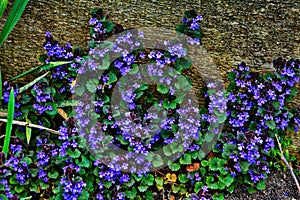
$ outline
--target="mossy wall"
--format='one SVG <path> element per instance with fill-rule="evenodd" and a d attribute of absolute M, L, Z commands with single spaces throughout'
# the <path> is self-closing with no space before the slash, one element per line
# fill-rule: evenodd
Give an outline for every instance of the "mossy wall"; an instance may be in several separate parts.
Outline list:
<path fill-rule="evenodd" d="M 262 72 L 271 70 L 266 63 L 271 63 L 274 58 L 281 56 L 288 58 L 299 58 L 300 52 L 300 4 L 299 0 L 205 0 L 183 0 L 179 1 L 163 0 L 142 1 L 138 0 L 125 1 L 107 0 L 98 1 L 82 0 L 31 0 L 28 4 L 21 19 L 4 44 L 0 49 L 0 66 L 5 80 L 6 80 L 40 64 L 38 60 L 39 55 L 45 53 L 43 49 L 44 35 L 46 30 L 50 31 L 55 38 L 63 43 L 69 41 L 75 46 L 86 47 L 89 39 L 89 31 L 88 22 L 92 8 L 103 8 L 111 21 L 122 24 L 126 27 L 140 27 L 149 26 L 173 29 L 180 21 L 185 10 L 192 9 L 196 10 L 198 14 L 202 14 L 204 18 L 203 25 L 203 44 L 220 70 L 224 80 L 228 72 L 240 62 L 242 61 Z M 8 13 L 8 8 L 0 22 L 1 30 Z M 23 84 L 34 77 L 29 76 L 18 81 Z M 295 104 L 300 105 L 300 95 L 298 95 Z"/>

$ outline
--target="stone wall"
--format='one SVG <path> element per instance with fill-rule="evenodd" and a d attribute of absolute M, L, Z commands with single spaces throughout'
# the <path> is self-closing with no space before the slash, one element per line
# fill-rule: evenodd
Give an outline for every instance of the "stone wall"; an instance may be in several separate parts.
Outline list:
<path fill-rule="evenodd" d="M 279 1 L 261 0 L 224 0 L 198 0 L 168 1 L 164 0 L 140 1 L 136 0 L 126 1 L 106 0 L 100 1 L 78 0 L 35 0 L 29 2 L 24 14 L 8 39 L 0 49 L 0 63 L 5 79 L 12 77 L 26 70 L 39 65 L 38 56 L 44 52 L 42 45 L 44 41 L 44 34 L 46 30 L 50 31 L 56 39 L 62 42 L 70 41 L 75 46 L 86 47 L 89 39 L 89 29 L 87 25 L 91 9 L 102 7 L 112 21 L 120 23 L 127 27 L 135 27 L 150 26 L 174 29 L 179 22 L 185 10 L 194 9 L 204 16 L 203 29 L 204 34 L 203 44 L 212 57 L 224 76 L 233 67 L 239 62 L 244 61 L 249 65 L 264 70 L 263 64 L 272 62 L 273 58 L 280 56 L 288 57 L 299 57 L 300 49 L 300 14 L 300 2 L 296 0 Z M 1 29 L 8 13 L 8 8 L 0 22 Z"/>

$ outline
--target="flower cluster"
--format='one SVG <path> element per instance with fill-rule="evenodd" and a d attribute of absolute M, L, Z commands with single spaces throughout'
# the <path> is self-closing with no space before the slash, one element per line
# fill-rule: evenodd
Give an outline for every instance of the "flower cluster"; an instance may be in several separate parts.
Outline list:
<path fill-rule="evenodd" d="M 47 64 L 51 62 L 62 61 L 72 61 L 72 64 L 64 64 L 51 69 L 51 74 L 53 85 L 57 87 L 58 92 L 64 97 L 62 94 L 70 92 L 71 87 L 72 83 L 75 79 L 77 70 L 80 65 L 82 58 L 82 51 L 78 48 L 73 49 L 71 43 L 67 43 L 64 47 L 59 45 L 54 39 L 49 31 L 47 31 L 45 36 L 46 40 L 44 44 L 44 49 L 48 52 L 41 57 L 43 62 Z"/>
<path fill-rule="evenodd" d="M 80 167 L 79 166 L 75 166 L 72 164 L 69 165 L 63 168 L 64 174 L 64 175 L 61 179 L 60 183 L 60 187 L 62 187 L 64 192 L 63 191 L 62 197 L 63 195 L 64 199 L 77 199 L 81 194 L 84 187 L 85 189 L 86 185 L 86 183 L 79 177 L 75 175 L 80 171 Z"/>
<path fill-rule="evenodd" d="M 10 145 L 10 149 L 12 153 L 15 156 L 10 157 L 6 162 L 5 165 L 11 169 L 14 172 L 16 181 L 20 184 L 23 185 L 30 177 L 29 169 L 27 163 L 23 160 L 21 155 L 20 154 L 22 150 L 22 145 L 20 145 L 17 141 L 16 144 L 12 144 Z"/>
<path fill-rule="evenodd" d="M 266 178 L 266 174 L 270 172 L 268 166 L 266 155 L 274 148 L 274 134 L 284 134 L 292 120 L 297 121 L 297 117 L 293 118 L 291 113 L 286 106 L 286 100 L 292 95 L 294 95 L 294 86 L 299 80 L 300 64 L 298 60 L 291 60 L 287 62 L 280 58 L 274 61 L 274 66 L 276 69 L 276 76 L 270 73 L 266 74 L 262 79 L 256 72 L 251 72 L 249 67 L 245 63 L 241 63 L 229 76 L 231 80 L 230 93 L 228 99 L 228 109 L 227 116 L 228 124 L 225 129 L 231 132 L 224 133 L 224 142 L 236 146 L 236 150 L 229 155 L 235 164 L 232 170 L 238 173 L 242 173 L 241 165 L 247 162 L 251 166 L 247 172 L 254 184 Z"/>
<path fill-rule="evenodd" d="M 188 42 L 193 45 L 200 45 L 200 39 L 202 35 L 202 32 L 200 23 L 203 19 L 204 18 L 200 15 L 197 15 L 195 11 L 193 10 L 190 10 L 186 11 L 183 18 L 182 19 L 182 24 L 177 26 L 176 27 L 176 31 L 178 31 L 190 37 L 187 41 Z"/>
<path fill-rule="evenodd" d="M 99 170 L 99 176 L 100 180 L 98 183 L 98 192 L 96 195 L 96 199 L 102 200 L 106 198 L 105 197 L 107 190 L 112 189 L 114 194 L 113 200 L 114 199 L 122 200 L 126 199 L 124 193 L 120 191 L 121 189 L 123 184 L 127 183 L 130 181 L 130 177 L 128 174 L 120 172 L 121 171 L 116 171 L 104 165 L 97 160 L 94 162 L 94 166 L 96 166 Z M 106 183 L 112 183 L 113 187 L 108 186 L 107 188 Z"/>
<path fill-rule="evenodd" d="M 52 111 L 53 109 L 53 107 L 48 103 L 46 102 L 51 102 L 53 99 L 54 91 L 49 86 L 48 88 L 48 84 L 45 80 L 45 82 L 40 81 L 39 83 L 33 86 L 32 92 L 33 94 L 36 98 L 36 102 L 37 103 L 33 104 L 33 108 L 41 114 L 42 114 L 47 111 Z"/>

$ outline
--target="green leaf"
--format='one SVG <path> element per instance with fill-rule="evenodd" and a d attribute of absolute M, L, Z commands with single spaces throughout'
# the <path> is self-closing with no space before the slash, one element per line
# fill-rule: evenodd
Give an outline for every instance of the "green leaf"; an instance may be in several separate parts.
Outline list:
<path fill-rule="evenodd" d="M 291 90 L 290 93 L 291 96 L 296 96 L 297 94 L 297 90 L 295 86 L 293 87 L 291 87 L 290 90 Z"/>
<path fill-rule="evenodd" d="M 172 161 L 169 161 L 172 163 L 169 164 L 169 168 L 174 172 L 179 170 L 180 168 L 180 164 L 175 162 L 173 164 Z"/>
<path fill-rule="evenodd" d="M 137 74 L 139 70 L 139 68 L 137 64 L 133 64 L 132 67 L 128 73 L 131 75 Z"/>
<path fill-rule="evenodd" d="M 157 87 L 157 91 L 163 94 L 167 94 L 169 92 L 169 88 L 161 84 L 158 84 Z"/>
<path fill-rule="evenodd" d="M 175 109 L 177 104 L 176 105 L 176 101 L 174 100 L 171 101 L 167 98 L 165 98 L 162 103 L 163 107 L 166 109 L 171 109 L 169 108 L 174 109 Z"/>
<path fill-rule="evenodd" d="M 194 189 L 195 194 L 196 193 L 200 193 L 199 192 L 202 188 L 204 185 L 204 183 L 202 182 L 196 182 Z"/>
<path fill-rule="evenodd" d="M 227 144 L 224 144 L 222 155 L 222 157 L 226 159 L 227 158 L 229 158 L 230 154 L 234 153 L 236 148 L 236 147 L 235 145 L 226 143 Z"/>
<path fill-rule="evenodd" d="M 218 122 L 219 123 L 224 123 L 226 121 L 227 117 L 225 113 L 224 113 L 221 115 L 217 116 Z"/>
<path fill-rule="evenodd" d="M 155 177 L 155 179 L 156 185 L 161 186 L 163 186 L 163 177 Z"/>
<path fill-rule="evenodd" d="M 0 199 L 4 200 L 8 200 L 7 196 L 3 194 L 0 194 Z"/>
<path fill-rule="evenodd" d="M 205 160 L 203 160 L 202 162 L 201 160 L 201 164 L 204 168 L 205 167 L 209 165 L 209 161 Z"/>
<path fill-rule="evenodd" d="M 245 175 L 248 171 L 250 164 L 249 162 L 245 161 L 243 162 L 239 162 L 243 175 L 244 173 Z"/>
<path fill-rule="evenodd" d="M 230 187 L 227 188 L 227 190 L 229 193 L 233 193 L 234 190 L 236 186 L 235 184 L 231 184 Z"/>
<path fill-rule="evenodd" d="M 251 122 L 250 127 L 249 125 L 249 130 L 255 131 L 257 126 L 257 123 L 255 122 Z"/>
<path fill-rule="evenodd" d="M 160 155 L 156 155 L 154 160 L 152 161 L 153 167 L 158 167 L 164 164 L 163 160 Z"/>
<path fill-rule="evenodd" d="M 210 170 L 217 171 L 218 171 L 223 168 L 226 163 L 226 160 L 225 160 L 218 158 L 214 157 L 210 159 L 209 160 L 209 166 Z"/>
<path fill-rule="evenodd" d="M 264 123 L 272 130 L 274 130 L 276 128 L 276 124 L 275 121 L 271 120 L 267 121 Z"/>
<path fill-rule="evenodd" d="M 226 187 L 228 187 L 233 183 L 234 179 L 230 174 L 226 174 L 228 175 L 224 178 L 219 179 L 224 183 L 225 183 Z"/>
<path fill-rule="evenodd" d="M 130 199 L 134 199 L 136 197 L 137 191 L 135 187 L 134 187 L 130 190 L 125 191 L 126 198 L 127 197 Z"/>
<path fill-rule="evenodd" d="M 145 192 L 148 188 L 148 186 L 144 184 L 140 184 L 142 185 L 138 186 L 138 190 L 141 192 Z"/>
<path fill-rule="evenodd" d="M 113 30 L 114 26 L 114 24 L 113 23 L 109 21 L 106 21 L 102 23 L 105 28 L 107 33 L 111 32 Z"/>
<path fill-rule="evenodd" d="M 1 19 L 2 15 L 4 12 L 8 2 L 8 0 L 1 0 L 0 3 L 0 17 Z"/>
<path fill-rule="evenodd" d="M 257 191 L 256 190 L 254 187 L 248 187 L 247 189 L 250 194 L 252 194 Z"/>
<path fill-rule="evenodd" d="M 109 79 L 107 83 L 107 84 L 111 85 L 109 84 L 113 83 L 117 81 L 117 77 L 114 73 L 110 71 L 108 74 Z"/>
<path fill-rule="evenodd" d="M 112 49 L 114 45 L 114 43 L 109 41 L 103 41 L 101 44 L 101 48 L 105 49 L 104 48 Z"/>
<path fill-rule="evenodd" d="M 104 181 L 102 182 L 105 188 L 107 188 L 107 189 L 111 187 L 112 183 L 113 182 L 108 181 Z"/>
<path fill-rule="evenodd" d="M 75 86 L 74 89 L 75 94 L 79 95 L 77 96 L 82 96 L 85 90 L 84 85 L 78 85 L 80 86 Z"/>
<path fill-rule="evenodd" d="M 209 132 L 205 134 L 204 140 L 209 143 L 213 141 L 215 137 L 215 134 L 213 133 L 209 133 Z"/>
<path fill-rule="evenodd" d="M 46 106 L 50 106 L 53 108 L 50 110 L 45 111 L 45 113 L 51 116 L 53 116 L 57 114 L 57 107 L 56 103 L 50 102 L 45 103 Z"/>
<path fill-rule="evenodd" d="M 1 47 L 3 43 L 6 39 L 19 20 L 28 2 L 28 0 L 16 0 L 14 3 L 12 8 L 9 14 L 7 19 L 0 36 L 0 45 Z M 4 1 L 1 5 L 0 12 L 2 12 L 2 9 L 5 8 L 5 3 Z M 2 16 L 2 13 L 1 14 Z"/>
<path fill-rule="evenodd" d="M 199 150 L 198 155 L 198 159 L 201 160 L 202 160 L 206 155 L 203 150 Z"/>
<path fill-rule="evenodd" d="M 58 172 L 52 172 L 54 173 L 48 172 L 48 177 L 54 179 L 56 179 L 58 176 L 59 175 Z"/>
<path fill-rule="evenodd" d="M 235 90 L 236 88 L 236 83 L 234 82 L 230 82 L 230 84 L 228 86 L 227 91 L 230 92 Z"/>
<path fill-rule="evenodd" d="M 30 182 L 30 189 L 28 189 L 32 192 L 37 192 L 38 188 L 37 184 L 34 182 Z"/>
<path fill-rule="evenodd" d="M 181 75 L 178 75 L 177 79 L 178 79 L 177 83 L 175 83 L 175 87 L 178 89 L 190 88 L 187 86 L 190 86 L 189 82 L 187 78 Z"/>
<path fill-rule="evenodd" d="M 8 105 L 7 123 L 6 124 L 6 133 L 5 135 L 3 148 L 2 152 L 5 154 L 6 158 L 9 150 L 10 138 L 11 137 L 12 125 L 14 117 L 15 97 L 14 99 L 14 89 L 12 88 L 10 92 L 10 95 Z"/>
<path fill-rule="evenodd" d="M 32 177 L 36 177 L 38 173 L 38 169 L 30 169 L 30 173 Z"/>
<path fill-rule="evenodd" d="M 29 165 L 33 162 L 32 161 L 29 157 L 24 157 L 22 161 L 23 162 L 24 162 L 28 165 Z"/>
<path fill-rule="evenodd" d="M 78 105 L 78 101 L 76 100 L 64 100 L 62 101 L 57 101 L 56 103 L 57 107 L 62 108 L 62 107 L 66 107 L 77 106 Z"/>
<path fill-rule="evenodd" d="M 103 63 L 102 65 L 98 65 L 98 69 L 103 70 L 108 69 L 111 63 L 110 61 L 110 57 L 109 54 L 105 54 L 104 56 Z"/>
<path fill-rule="evenodd" d="M 172 152 L 169 145 L 163 147 L 163 151 L 166 156 L 171 156 L 172 154 Z"/>
<path fill-rule="evenodd" d="M 236 76 L 235 72 L 231 71 L 233 72 L 229 72 L 228 74 L 228 78 L 231 82 L 235 82 L 235 78 Z"/>
<path fill-rule="evenodd" d="M 90 164 L 90 162 L 88 158 L 85 157 L 87 156 L 81 156 L 81 162 L 80 162 L 76 160 L 76 162 L 80 167 L 84 167 L 89 168 Z"/>
<path fill-rule="evenodd" d="M 280 103 L 276 101 L 275 101 L 273 102 L 272 103 L 273 106 L 277 111 L 280 107 Z"/>
<path fill-rule="evenodd" d="M 48 189 L 49 185 L 49 184 L 41 182 L 40 185 L 41 189 L 43 190 Z"/>
<path fill-rule="evenodd" d="M 90 194 L 89 193 L 85 188 L 84 190 L 82 190 L 81 194 L 78 199 L 80 200 L 84 200 L 89 199 Z"/>
<path fill-rule="evenodd" d="M 180 183 L 184 183 L 183 184 L 188 182 L 189 180 L 186 175 L 187 174 L 179 174 L 178 177 L 178 181 L 179 179 Z"/>
<path fill-rule="evenodd" d="M 266 189 L 266 185 L 265 181 L 261 181 L 257 184 L 256 188 L 259 190 L 261 190 L 261 191 Z"/>
<path fill-rule="evenodd" d="M 144 194 L 146 200 L 154 200 L 154 196 L 152 192 L 149 190 L 145 192 L 145 196 Z"/>
<path fill-rule="evenodd" d="M 73 152 L 71 149 L 67 149 L 66 152 L 71 158 L 78 158 L 80 156 L 81 152 L 77 149 L 76 148 Z"/>
<path fill-rule="evenodd" d="M 153 185 L 154 177 L 152 174 L 147 174 L 147 176 L 144 176 L 142 180 L 149 186 Z"/>
<path fill-rule="evenodd" d="M 184 12 L 184 18 L 187 18 L 185 19 L 190 18 L 194 18 L 198 15 L 197 14 L 195 10 L 188 10 Z"/>
<path fill-rule="evenodd" d="M 177 25 L 176 27 L 176 31 L 180 32 L 181 33 L 182 33 L 186 32 L 185 29 L 186 26 L 182 24 L 181 25 Z"/>
<path fill-rule="evenodd" d="M 213 200 L 224 200 L 224 195 L 221 193 L 215 193 L 213 196 Z"/>
<path fill-rule="evenodd" d="M 99 82 L 98 80 L 94 78 L 95 79 L 89 79 L 86 84 L 87 90 L 92 93 L 95 93 L 97 88 L 97 86 Z"/>
<path fill-rule="evenodd" d="M 9 183 L 13 185 L 19 184 L 16 179 L 14 174 L 11 178 L 10 176 Z"/>
<path fill-rule="evenodd" d="M 24 189 L 24 186 L 22 185 L 16 185 L 14 188 L 17 193 L 21 193 Z"/>
<path fill-rule="evenodd" d="M 132 175 L 135 179 L 135 180 L 139 182 L 140 181 L 142 180 L 143 176 L 139 176 L 136 174 L 132 174 Z"/>
<path fill-rule="evenodd" d="M 180 164 L 190 165 L 192 163 L 191 159 L 191 155 L 189 154 L 183 154 L 182 158 L 181 156 L 179 160 Z"/>

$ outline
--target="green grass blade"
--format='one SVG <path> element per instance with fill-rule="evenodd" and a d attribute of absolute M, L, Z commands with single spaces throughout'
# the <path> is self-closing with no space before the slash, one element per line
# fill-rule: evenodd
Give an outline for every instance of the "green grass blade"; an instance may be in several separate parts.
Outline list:
<path fill-rule="evenodd" d="M 10 95 L 8 105 L 8 112 L 6 128 L 6 133 L 4 141 L 3 149 L 2 152 L 7 156 L 9 149 L 10 139 L 11 135 L 12 127 L 14 116 L 15 99 L 14 96 L 14 89 L 12 88 L 10 92 Z"/>
<path fill-rule="evenodd" d="M 4 99 L 3 98 L 3 89 L 2 86 L 3 88 L 2 77 L 1 67 L 0 69 L 0 100 Z"/>
<path fill-rule="evenodd" d="M 29 145 L 30 142 L 32 129 L 30 127 L 26 126 L 26 134 L 27 144 Z M 29 123 L 31 123 L 29 119 L 27 118 L 26 117 L 26 122 Z"/>
<path fill-rule="evenodd" d="M 55 67 L 71 63 L 74 61 L 58 61 L 56 62 L 51 62 L 48 64 L 42 65 L 40 69 L 39 68 L 39 72 L 44 70 L 48 70 Z"/>
<path fill-rule="evenodd" d="M 22 77 L 29 74 L 37 72 L 37 70 L 41 67 L 39 66 L 34 68 L 33 68 L 27 71 L 22 73 L 11 79 L 8 81 L 12 81 Z"/>
<path fill-rule="evenodd" d="M 42 79 L 43 78 L 49 74 L 51 72 L 48 72 L 46 73 L 41 76 L 37 78 L 31 82 L 27 84 L 19 89 L 19 93 L 22 93 L 27 90 Z"/>
<path fill-rule="evenodd" d="M 9 0 L 1 0 L 0 3 L 0 17 L 1 19 L 2 15 L 4 12 L 6 8 L 8 1 Z"/>
<path fill-rule="evenodd" d="M 1 46 L 8 36 L 15 26 L 19 20 L 24 11 L 25 8 L 28 2 L 28 0 L 15 0 L 15 1 L 11 10 L 9 14 L 3 29 L 0 36 L 0 46 Z"/>
<path fill-rule="evenodd" d="M 11 79 L 9 80 L 12 81 L 22 77 L 26 75 L 40 72 L 44 70 L 48 70 L 55 67 L 62 65 L 71 63 L 73 61 L 59 61 L 55 62 L 51 62 L 48 64 L 42 65 L 31 69 L 27 71 L 22 73 Z"/>

